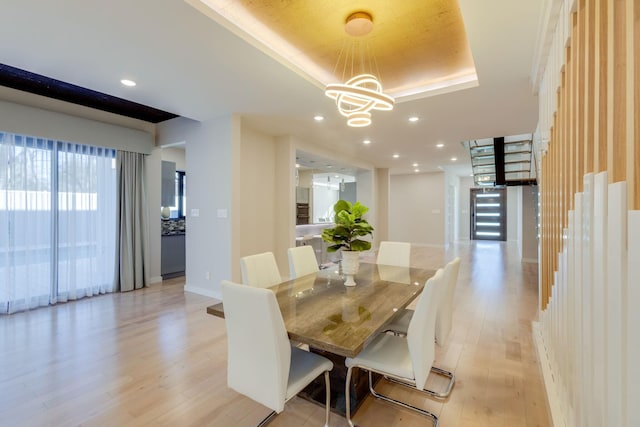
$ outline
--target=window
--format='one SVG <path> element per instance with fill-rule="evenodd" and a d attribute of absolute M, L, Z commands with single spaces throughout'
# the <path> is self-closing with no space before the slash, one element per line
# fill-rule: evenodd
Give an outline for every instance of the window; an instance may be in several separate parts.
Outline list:
<path fill-rule="evenodd" d="M 8 313 L 53 303 L 112 291 L 114 279 L 116 214 L 116 179 L 115 150 L 0 132 L 0 230 L 0 294 L 0 313 Z"/>
<path fill-rule="evenodd" d="M 176 219 L 180 218 L 184 218 L 186 215 L 186 175 L 184 171 L 176 171 L 175 176 L 175 206 L 170 208 L 170 218 Z"/>

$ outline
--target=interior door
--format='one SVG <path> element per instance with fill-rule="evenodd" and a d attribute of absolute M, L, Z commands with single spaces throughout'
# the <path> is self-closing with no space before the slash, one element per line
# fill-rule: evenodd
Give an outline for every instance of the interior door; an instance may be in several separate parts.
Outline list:
<path fill-rule="evenodd" d="M 506 241 L 506 188 L 482 188 L 478 189 L 471 189 L 471 195 L 470 200 L 471 222 L 470 227 L 472 240 L 491 240 Z"/>

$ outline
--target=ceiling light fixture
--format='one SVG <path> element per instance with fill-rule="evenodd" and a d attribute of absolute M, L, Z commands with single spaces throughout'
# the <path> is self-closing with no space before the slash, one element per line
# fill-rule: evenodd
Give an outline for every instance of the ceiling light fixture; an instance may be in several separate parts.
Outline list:
<path fill-rule="evenodd" d="M 314 120 L 318 122 L 324 121 L 325 117 L 321 115 L 316 115 L 315 117 L 314 115 Z"/>
<path fill-rule="evenodd" d="M 412 167 L 413 166 L 415 168 L 419 167 L 418 166 L 418 163 L 413 163 Z"/>
<path fill-rule="evenodd" d="M 367 145 L 371 143 L 371 140 L 367 139 L 365 139 L 364 141 L 363 139 L 363 144 Z"/>
<path fill-rule="evenodd" d="M 393 158 L 397 158 L 396 159 L 400 157 L 399 154 L 393 154 Z"/>
<path fill-rule="evenodd" d="M 452 157 L 451 160 L 452 161 L 457 161 L 457 158 L 456 157 Z"/>
<path fill-rule="evenodd" d="M 392 111 L 395 102 L 394 98 L 382 92 L 382 86 L 376 75 L 380 74 L 377 68 L 377 64 L 369 51 L 368 45 L 364 45 L 353 39 L 349 47 L 346 42 L 339 55 L 334 72 L 342 65 L 344 83 L 335 83 L 327 85 L 325 91 L 326 96 L 334 99 L 340 113 L 347 118 L 347 125 L 353 127 L 364 127 L 371 124 L 371 110 Z M 361 37 L 370 33 L 373 27 L 373 18 L 368 12 L 354 12 L 346 18 L 345 31 L 353 37 Z M 346 75 L 347 72 L 351 73 L 347 79 Z M 357 70 L 359 66 L 359 74 Z"/>
<path fill-rule="evenodd" d="M 438 148 L 440 148 L 444 147 L 444 144 L 443 143 L 439 143 L 435 146 Z"/>
<path fill-rule="evenodd" d="M 409 117 L 409 122 L 416 122 L 420 120 L 419 117 L 415 116 Z"/>
<path fill-rule="evenodd" d="M 122 85 L 129 87 L 133 87 L 136 86 L 136 82 L 132 80 L 128 79 L 121 79 L 120 81 Z"/>

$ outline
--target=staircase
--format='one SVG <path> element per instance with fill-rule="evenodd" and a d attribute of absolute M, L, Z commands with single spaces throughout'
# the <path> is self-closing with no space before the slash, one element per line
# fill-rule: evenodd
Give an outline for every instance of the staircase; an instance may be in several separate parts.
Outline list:
<path fill-rule="evenodd" d="M 475 185 L 480 186 L 505 186 L 536 185 L 536 172 L 532 142 L 533 134 L 524 134 L 519 135 L 463 141 L 463 145 L 469 150 Z"/>

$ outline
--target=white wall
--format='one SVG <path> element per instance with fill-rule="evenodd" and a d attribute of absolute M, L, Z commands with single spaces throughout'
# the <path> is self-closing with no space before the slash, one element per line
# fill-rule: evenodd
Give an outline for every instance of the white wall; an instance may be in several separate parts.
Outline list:
<path fill-rule="evenodd" d="M 239 249 L 240 257 L 269 251 L 274 252 L 275 246 L 275 231 L 274 227 L 276 211 L 276 202 L 274 196 L 276 189 L 275 181 L 276 169 L 276 143 L 274 138 L 250 129 L 243 126 L 241 130 L 240 166 L 240 185 L 241 191 L 239 219 L 242 225 L 242 231 L 239 237 Z M 233 265 L 233 269 L 239 271 L 239 266 Z"/>
<path fill-rule="evenodd" d="M 357 201 L 369 208 L 368 213 L 364 216 L 374 229 L 372 243 L 372 250 L 375 249 L 376 241 L 380 241 L 380 236 L 386 234 L 386 224 L 381 228 L 380 223 L 381 214 L 378 201 L 380 193 L 375 191 L 376 188 L 383 191 L 375 182 L 375 172 L 370 170 L 360 170 L 356 173 L 357 193 Z M 385 207 L 385 214 L 381 217 L 386 221 L 386 205 Z"/>
<path fill-rule="evenodd" d="M 225 279 L 233 279 L 231 269 L 233 255 L 237 250 L 232 241 L 232 220 L 240 209 L 233 205 L 233 193 L 234 189 L 233 168 L 239 161 L 239 146 L 240 120 L 235 116 L 226 116 L 204 122 L 196 122 L 186 119 L 175 119 L 164 123 L 158 130 L 159 141 L 186 141 L 186 168 L 189 172 L 187 183 L 187 192 L 189 196 L 189 206 L 187 214 L 186 255 L 186 283 L 185 290 L 221 299 L 220 282 Z M 193 215 L 195 209 L 199 212 L 198 216 Z M 222 215 L 218 216 L 218 209 Z"/>
<path fill-rule="evenodd" d="M 162 281 L 161 272 L 161 221 L 160 217 L 161 195 L 161 149 L 155 146 L 150 155 L 145 158 L 146 195 L 148 208 L 148 235 L 149 247 L 146 252 L 147 256 L 146 266 L 147 284 L 155 283 Z"/>
<path fill-rule="evenodd" d="M 185 148 L 163 147 L 161 152 L 163 161 L 168 161 L 172 162 L 176 164 L 176 171 L 186 171 L 186 157 Z"/>
<path fill-rule="evenodd" d="M 520 240 L 518 225 L 519 218 L 521 217 L 520 201 L 521 197 L 521 186 L 511 186 L 507 188 L 507 240 L 515 242 Z"/>
<path fill-rule="evenodd" d="M 339 199 L 339 192 L 336 188 L 335 190 L 328 187 L 318 185 L 314 185 L 313 190 L 313 200 L 312 223 L 331 222 L 334 214 L 333 207 Z"/>
<path fill-rule="evenodd" d="M 459 231 L 458 236 L 459 240 L 470 240 L 470 189 L 474 187 L 474 182 L 472 177 L 460 177 L 459 190 L 458 197 L 459 195 L 458 228 Z"/>
<path fill-rule="evenodd" d="M 423 174 L 399 175 L 390 175 L 389 240 L 406 241 L 415 244 L 441 246 L 445 245 L 445 173 L 427 173 Z"/>
<path fill-rule="evenodd" d="M 525 262 L 538 262 L 537 220 L 537 198 L 538 186 L 531 187 L 522 187 L 522 246 L 522 260 Z"/>

